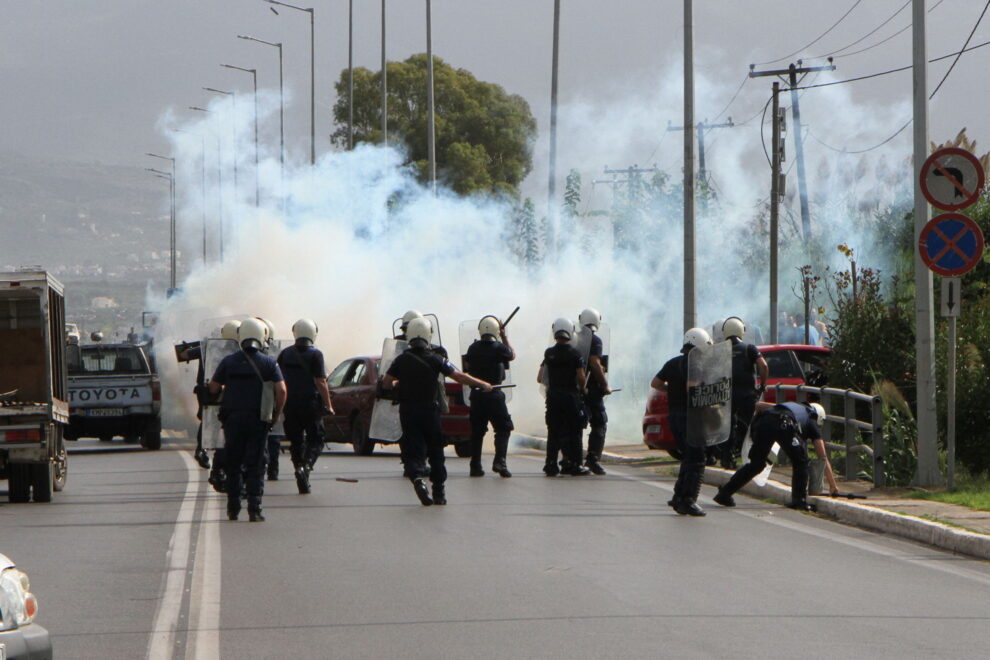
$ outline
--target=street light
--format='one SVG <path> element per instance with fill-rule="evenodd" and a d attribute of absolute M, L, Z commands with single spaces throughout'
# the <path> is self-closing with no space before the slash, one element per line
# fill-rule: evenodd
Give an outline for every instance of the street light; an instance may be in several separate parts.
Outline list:
<path fill-rule="evenodd" d="M 353 68 L 353 0 L 348 0 L 348 114 L 348 149 L 352 151 L 354 146 L 353 135 L 354 103 Z"/>
<path fill-rule="evenodd" d="M 254 105 L 254 158 L 256 173 L 256 209 L 260 204 L 260 182 L 259 169 L 258 146 L 258 119 L 257 96 L 257 70 L 226 64 L 221 64 L 222 67 L 233 69 L 252 74 L 253 81 Z"/>
<path fill-rule="evenodd" d="M 219 252 L 220 262 L 223 263 L 223 227 L 224 223 L 223 218 L 222 189 L 221 143 L 219 131 L 219 115 L 215 113 L 216 133 L 217 169 L 217 193 L 219 228 Z M 189 109 L 210 114 L 212 111 L 196 106 L 189 106 Z"/>
<path fill-rule="evenodd" d="M 203 240 L 203 264 L 206 265 L 207 261 L 207 230 L 206 207 L 206 164 L 205 137 L 203 134 L 176 128 L 173 128 L 174 132 L 187 134 L 199 137 L 201 141 L 201 182 L 202 202 L 201 206 L 202 210 Z"/>
<path fill-rule="evenodd" d="M 299 11 L 310 13 L 311 41 L 311 64 L 310 68 L 311 80 L 311 165 L 315 165 L 315 13 L 314 8 L 304 8 L 278 1 L 279 0 L 265 0 L 267 3 L 284 7 Z M 272 11 L 278 16 L 278 11 L 271 7 Z"/>
<path fill-rule="evenodd" d="M 283 66 L 283 43 L 275 43 L 245 35 L 238 35 L 238 38 L 256 42 L 273 47 L 278 48 L 279 66 L 280 111 L 280 160 L 282 200 L 283 211 L 284 213 L 284 116 L 284 99 Z"/>
<path fill-rule="evenodd" d="M 229 96 L 232 104 L 231 109 L 232 114 L 230 123 L 231 127 L 232 150 L 234 154 L 233 159 L 234 195 L 236 200 L 238 193 L 238 177 L 236 131 L 236 122 L 234 121 L 236 113 L 236 93 L 232 91 L 227 91 L 209 87 L 202 87 L 206 91 Z M 221 262 L 223 254 L 223 244 L 221 241 Z"/>
<path fill-rule="evenodd" d="M 161 178 L 167 178 L 170 182 L 170 284 L 169 291 L 176 289 L 176 223 L 175 200 L 175 159 L 152 153 L 146 151 L 145 155 L 165 160 L 171 161 L 172 167 L 172 173 L 165 172 L 152 168 L 144 168 L 154 173 Z"/>
<path fill-rule="evenodd" d="M 429 182 L 433 194 L 436 195 L 436 169 L 435 146 L 434 95 L 432 40 L 431 5 L 431 0 L 426 0 L 427 57 L 427 90 L 428 118 L 427 127 Z"/>
<path fill-rule="evenodd" d="M 381 12 L 381 117 L 382 142 L 385 147 L 388 143 L 387 128 L 387 74 L 386 51 L 386 0 L 381 0 L 382 11 Z"/>

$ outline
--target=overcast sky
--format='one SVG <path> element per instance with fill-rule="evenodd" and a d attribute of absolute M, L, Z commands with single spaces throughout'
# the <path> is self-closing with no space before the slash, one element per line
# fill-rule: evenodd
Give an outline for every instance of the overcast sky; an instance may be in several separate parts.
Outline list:
<path fill-rule="evenodd" d="M 221 62 L 259 70 L 259 86 L 278 89 L 277 50 L 235 38 L 240 33 L 284 44 L 286 85 L 294 99 L 286 117 L 287 141 L 296 154 L 308 155 L 309 15 L 283 8 L 277 16 L 263 0 L 79 0 L 5 1 L 0 31 L 0 78 L 2 82 L 0 155 L 12 151 L 40 158 L 146 166 L 144 152 L 168 150 L 158 122 L 168 107 L 185 116 L 189 105 L 205 105 L 211 97 L 202 86 L 250 92 L 250 75 L 220 67 Z M 760 68 L 785 66 L 794 59 L 828 54 L 855 42 L 896 13 L 906 0 L 841 0 L 826 3 L 801 0 L 712 0 L 695 3 L 696 73 L 713 84 L 700 86 L 696 118 L 716 118 L 746 77 L 749 63 L 777 61 Z M 560 96 L 562 104 L 597 108 L 587 114 L 604 122 L 632 96 L 645 96 L 664 79 L 675 91 L 682 63 L 682 2 L 678 0 L 563 0 L 561 23 Z M 553 0 L 433 0 L 434 53 L 442 58 L 527 99 L 539 123 L 543 150 L 548 121 Z M 846 97 L 808 91 L 802 101 L 806 122 L 817 137 L 838 147 L 864 148 L 892 133 L 910 114 L 911 73 L 905 72 L 842 86 Z M 930 106 L 931 139 L 942 142 L 965 125 L 983 150 L 990 147 L 987 82 L 990 47 L 964 54 Z M 327 151 L 333 82 L 347 63 L 347 1 L 315 0 L 318 152 Z M 655 108 L 655 132 L 645 131 L 633 153 L 600 154 L 601 163 L 574 163 L 570 143 L 560 145 L 561 168 L 579 166 L 589 169 L 656 162 L 665 168 L 680 167 L 679 138 L 660 143 L 667 122 L 681 123 L 680 99 L 669 93 Z M 834 79 L 851 78 L 911 64 L 911 30 L 861 54 L 851 54 L 889 37 L 910 23 L 910 5 L 874 34 L 840 53 Z M 983 0 L 929 0 L 928 52 L 933 58 L 959 49 L 985 7 Z M 425 3 L 418 0 L 387 0 L 388 59 L 399 60 L 425 49 Z M 354 65 L 379 68 L 381 0 L 354 0 Z M 748 80 L 724 115 L 740 122 L 759 112 L 768 97 L 771 79 Z M 831 118 L 847 110 L 832 104 L 842 97 L 868 115 L 883 114 L 883 120 L 862 136 L 833 131 Z M 759 146 L 759 120 L 735 129 Z M 930 90 L 939 82 L 951 59 L 930 66 Z M 976 30 L 971 46 L 990 39 L 990 16 Z M 527 186 L 540 190 L 541 164 L 546 154 L 537 153 L 537 168 Z M 815 44 L 808 46 L 848 11 L 849 15 Z M 910 154 L 910 130 L 897 142 Z M 716 169 L 718 154 L 714 144 L 709 156 Z M 810 157 L 819 146 L 809 143 Z"/>

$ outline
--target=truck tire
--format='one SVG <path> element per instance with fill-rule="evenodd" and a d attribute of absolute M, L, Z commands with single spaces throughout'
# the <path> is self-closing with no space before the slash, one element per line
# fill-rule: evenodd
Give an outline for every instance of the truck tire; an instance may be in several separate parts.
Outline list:
<path fill-rule="evenodd" d="M 368 434 L 360 417 L 356 415 L 351 423 L 351 437 L 350 441 L 353 447 L 354 453 L 359 455 L 366 456 L 373 454 L 376 444 L 373 439 L 369 438 Z"/>
<path fill-rule="evenodd" d="M 157 430 L 153 431 L 149 430 L 144 433 L 142 437 L 141 445 L 148 450 L 159 450 L 161 447 L 161 431 Z"/>
<path fill-rule="evenodd" d="M 29 464 L 33 491 L 33 502 L 50 502 L 52 498 L 53 486 L 54 481 L 53 474 L 53 465 L 50 461 L 43 463 L 39 463 Z"/>
<path fill-rule="evenodd" d="M 53 465 L 53 487 L 54 491 L 59 492 L 63 491 L 66 483 L 68 470 L 68 462 L 66 449 L 62 445 L 56 455 Z"/>
<path fill-rule="evenodd" d="M 12 503 L 24 503 L 29 501 L 30 495 L 30 465 L 21 463 L 13 463 L 8 465 L 9 501 Z"/>

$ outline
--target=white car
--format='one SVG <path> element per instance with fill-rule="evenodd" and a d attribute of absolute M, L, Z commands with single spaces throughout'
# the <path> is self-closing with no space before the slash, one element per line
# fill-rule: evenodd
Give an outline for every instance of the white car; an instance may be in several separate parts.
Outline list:
<path fill-rule="evenodd" d="M 30 592 L 30 585 L 27 574 L 16 568 L 14 564 L 7 556 L 0 554 L 0 660 L 50 660 L 53 654 L 49 631 L 33 622 L 38 610 L 37 598 Z"/>

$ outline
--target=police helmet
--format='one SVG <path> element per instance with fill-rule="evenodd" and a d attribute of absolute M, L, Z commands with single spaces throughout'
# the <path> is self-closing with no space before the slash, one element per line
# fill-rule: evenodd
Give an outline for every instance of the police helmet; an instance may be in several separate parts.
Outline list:
<path fill-rule="evenodd" d="M 422 317 L 417 317 L 410 320 L 406 329 L 406 333 L 407 341 L 412 345 L 429 345 L 433 334 L 431 322 L 427 319 Z"/>
<path fill-rule="evenodd" d="M 823 423 L 826 419 L 826 413 L 824 408 L 821 403 L 814 402 L 809 404 L 812 410 L 812 416 L 816 418 L 819 423 Z"/>
<path fill-rule="evenodd" d="M 574 324 L 568 319 L 562 317 L 555 320 L 552 325 L 552 331 L 555 339 L 563 338 L 569 340 L 574 332 Z"/>
<path fill-rule="evenodd" d="M 238 339 L 239 343 L 242 348 L 250 348 L 261 349 L 265 342 L 269 332 L 268 328 L 262 320 L 258 318 L 249 318 L 242 322 L 238 329 Z"/>
<path fill-rule="evenodd" d="M 736 337 L 742 339 L 745 334 L 745 325 L 742 319 L 736 315 L 726 318 L 722 325 L 722 334 L 727 339 L 732 337 Z"/>
<path fill-rule="evenodd" d="M 601 322 L 601 315 L 595 308 L 586 308 L 579 314 L 579 323 L 581 327 L 590 327 L 593 331 L 597 331 Z"/>
<path fill-rule="evenodd" d="M 231 340 L 238 340 L 238 329 L 242 322 L 238 320 L 230 320 L 223 325 L 220 334 L 222 339 Z"/>
<path fill-rule="evenodd" d="M 683 340 L 683 344 L 697 347 L 705 345 L 709 345 L 713 343 L 709 334 L 705 329 L 696 327 L 688 330 L 685 334 Z"/>
<path fill-rule="evenodd" d="M 420 311 L 413 309 L 411 309 L 403 314 L 400 326 L 400 329 L 405 330 L 407 329 L 410 322 L 414 319 L 424 317 Z"/>
<path fill-rule="evenodd" d="M 498 319 L 490 315 L 482 318 L 479 323 L 478 328 L 479 336 L 483 339 L 487 336 L 495 338 L 500 334 L 501 326 Z"/>
<path fill-rule="evenodd" d="M 317 336 L 318 328 L 316 322 L 310 319 L 303 318 L 296 321 L 292 327 L 293 338 L 297 340 L 303 339 L 308 340 L 310 344 L 314 343 Z"/>

